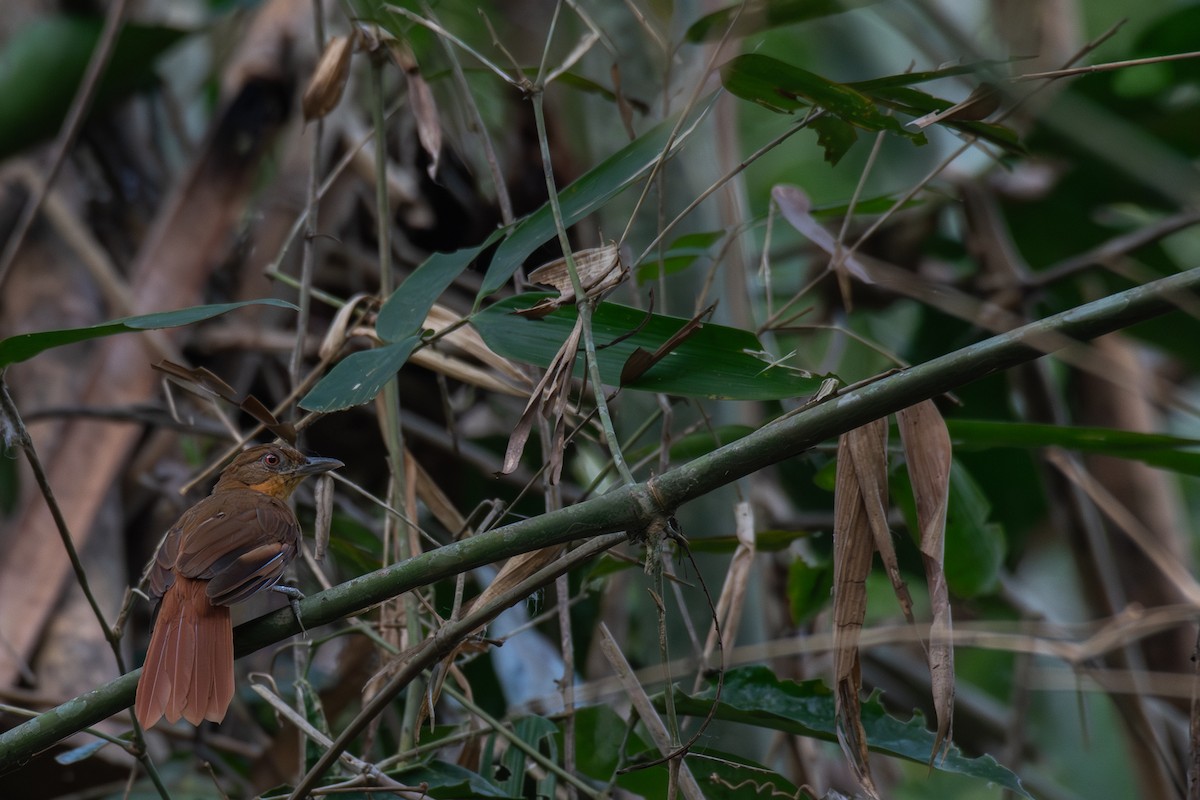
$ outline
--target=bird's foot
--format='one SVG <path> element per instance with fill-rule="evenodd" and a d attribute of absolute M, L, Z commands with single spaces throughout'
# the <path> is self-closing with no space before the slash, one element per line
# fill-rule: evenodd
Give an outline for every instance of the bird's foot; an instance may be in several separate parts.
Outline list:
<path fill-rule="evenodd" d="M 307 631 L 304 626 L 300 608 L 299 601 L 305 597 L 304 593 L 295 587 L 283 585 L 276 585 L 271 587 L 271 590 L 279 593 L 285 595 L 288 599 L 289 604 L 305 638 L 307 638 Z"/>

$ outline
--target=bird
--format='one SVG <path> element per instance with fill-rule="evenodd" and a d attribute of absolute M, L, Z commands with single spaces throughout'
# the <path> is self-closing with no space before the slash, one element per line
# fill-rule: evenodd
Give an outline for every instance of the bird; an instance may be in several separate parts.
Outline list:
<path fill-rule="evenodd" d="M 269 588 L 290 595 L 295 611 L 296 590 L 276 585 L 298 550 L 301 534 L 299 522 L 286 500 L 305 477 L 345 466 L 334 458 L 308 457 L 287 444 L 265 444 L 246 448 L 223 470 L 210 495 L 190 507 L 170 529 L 157 551 L 149 576 L 149 594 L 159 605 L 136 694 L 135 717 L 145 730 L 164 717 L 172 724 L 182 718 L 197 726 L 204 720 L 223 721 L 234 692 L 234 656 L 230 606 Z"/>

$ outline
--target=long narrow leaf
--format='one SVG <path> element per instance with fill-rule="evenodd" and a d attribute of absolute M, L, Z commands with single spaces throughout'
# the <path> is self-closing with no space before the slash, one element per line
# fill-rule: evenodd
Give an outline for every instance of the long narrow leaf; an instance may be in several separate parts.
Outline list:
<path fill-rule="evenodd" d="M 83 328 L 63 329 L 20 334 L 0 340 L 0 368 L 29 359 L 45 350 L 69 344 L 126 332 L 177 327 L 197 323 L 245 306 L 258 305 L 272 306 L 296 310 L 296 305 L 274 298 L 221 304 L 198 306 L 166 312 L 160 312 L 118 319 Z"/>

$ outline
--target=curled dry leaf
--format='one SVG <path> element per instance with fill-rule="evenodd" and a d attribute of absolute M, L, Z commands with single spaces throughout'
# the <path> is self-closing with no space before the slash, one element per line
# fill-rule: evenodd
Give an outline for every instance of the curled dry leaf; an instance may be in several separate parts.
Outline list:
<path fill-rule="evenodd" d="M 866 735 L 861 719 L 861 675 L 858 643 L 866 611 L 866 580 L 870 571 L 874 545 L 873 536 L 851 448 L 851 432 L 840 436 L 835 482 L 834 559 L 834 670 L 838 741 L 864 791 L 872 798 L 879 798 L 870 773 Z"/>
<path fill-rule="evenodd" d="M 315 538 L 314 557 L 318 562 L 323 561 L 329 540 L 332 518 L 334 481 L 330 473 L 322 473 L 315 478 L 313 487 L 315 516 L 313 529 Z"/>
<path fill-rule="evenodd" d="M 932 612 L 932 617 L 928 656 L 937 726 L 937 735 L 931 756 L 931 765 L 939 752 L 950 744 L 955 687 L 951 608 L 944 568 L 944 543 L 952 453 L 952 444 L 944 421 L 931 399 L 899 412 L 897 416 L 915 499 L 919 533 L 919 545 L 925 569 Z"/>
<path fill-rule="evenodd" d="M 360 293 L 351 297 L 336 313 L 319 349 L 319 357 L 326 362 L 336 357 L 348 338 L 359 333 L 357 325 L 365 317 L 378 311 L 379 301 L 373 294 Z M 372 330 L 371 335 L 378 341 Z"/>
<path fill-rule="evenodd" d="M 627 276 L 627 271 L 622 264 L 617 246 L 610 244 L 600 247 L 581 250 L 572 254 L 581 285 L 588 297 L 595 297 L 620 284 Z M 552 287 L 559 292 L 559 298 L 547 298 L 532 307 L 515 313 L 531 318 L 540 319 L 562 306 L 575 302 L 575 294 L 566 257 L 543 264 L 529 273 L 528 280 L 533 283 Z"/>
<path fill-rule="evenodd" d="M 348 81 L 350 64 L 355 45 L 355 34 L 347 36 L 336 36 L 329 40 L 303 94 L 302 108 L 305 121 L 324 118 L 338 105 Z"/>
<path fill-rule="evenodd" d="M 411 49 L 406 43 L 390 38 L 387 42 L 389 52 L 395 62 L 405 74 L 409 91 L 409 103 L 417 123 L 418 138 L 430 161 L 427 172 L 431 180 L 435 180 L 438 169 L 443 138 L 438 109 L 430 87 L 423 77 L 418 63 Z"/>

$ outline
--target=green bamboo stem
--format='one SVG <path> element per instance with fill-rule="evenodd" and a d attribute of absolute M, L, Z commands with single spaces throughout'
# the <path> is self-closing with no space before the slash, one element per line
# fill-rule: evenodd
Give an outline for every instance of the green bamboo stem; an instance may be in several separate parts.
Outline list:
<path fill-rule="evenodd" d="M 303 618 L 310 629 L 342 619 L 402 593 L 480 566 L 538 549 L 624 530 L 639 530 L 680 505 L 873 420 L 1038 357 L 1065 338 L 1088 340 L 1173 311 L 1184 297 L 1200 289 L 1200 268 L 1194 268 L 1037 321 L 860 387 L 801 411 L 648 481 L 619 488 L 582 503 L 518 522 L 418 555 L 413 558 L 354 579 L 301 601 Z M 133 672 L 0 734 L 0 773 L 15 766 L 63 738 L 125 709 L 133 702 L 138 672 Z M 237 627 L 234 646 L 239 657 L 300 632 L 290 609 L 282 609 Z"/>

